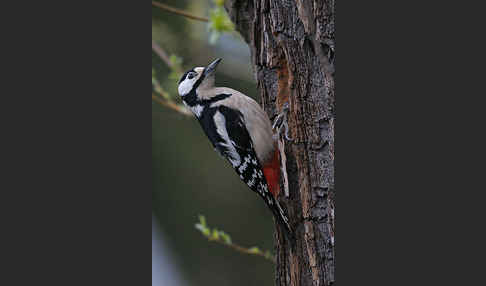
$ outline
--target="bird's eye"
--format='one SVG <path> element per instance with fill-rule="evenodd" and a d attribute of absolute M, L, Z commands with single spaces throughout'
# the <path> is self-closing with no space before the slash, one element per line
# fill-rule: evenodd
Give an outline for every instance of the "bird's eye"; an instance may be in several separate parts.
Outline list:
<path fill-rule="evenodd" d="M 196 73 L 189 73 L 188 75 L 188 79 L 190 79 L 194 78 L 195 74 Z"/>

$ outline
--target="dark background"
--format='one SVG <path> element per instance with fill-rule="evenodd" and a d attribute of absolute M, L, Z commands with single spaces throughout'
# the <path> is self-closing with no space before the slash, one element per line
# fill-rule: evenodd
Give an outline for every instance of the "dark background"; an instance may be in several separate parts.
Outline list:
<path fill-rule="evenodd" d="M 223 230 L 231 235 L 233 242 L 248 247 L 257 246 L 263 250 L 270 250 L 273 254 L 273 221 L 272 216 L 261 199 L 252 192 L 239 178 L 228 163 L 217 154 L 195 119 L 180 114 L 157 103 L 152 103 L 152 186 L 154 225 L 158 227 L 159 235 L 153 243 L 163 244 L 169 250 L 162 253 L 153 253 L 171 261 L 175 266 L 176 273 L 166 273 L 156 281 L 157 274 L 154 278 L 153 285 L 172 285 L 168 281 L 173 275 L 178 276 L 188 285 L 272 285 L 274 278 L 274 264 L 260 257 L 244 255 L 221 245 L 206 240 L 194 226 L 198 221 L 198 214 L 205 215 L 209 225 Z M 216 43 L 210 45 L 207 23 L 196 21 L 152 7 L 152 39 L 169 54 L 175 54 L 183 59 L 184 70 L 199 66 L 205 66 L 218 57 L 223 58 L 216 73 L 216 85 L 230 87 L 258 100 L 255 81 L 250 63 L 250 53 L 249 48 L 239 35 L 224 34 Z M 161 84 L 178 102 L 177 81 L 169 78 L 170 68 L 152 51 L 152 65 Z M 162 1 L 165 3 L 190 12 L 195 15 L 207 17 L 209 9 L 214 6 L 212 1 Z M 163 270 L 152 267 L 153 273 L 160 274 Z"/>

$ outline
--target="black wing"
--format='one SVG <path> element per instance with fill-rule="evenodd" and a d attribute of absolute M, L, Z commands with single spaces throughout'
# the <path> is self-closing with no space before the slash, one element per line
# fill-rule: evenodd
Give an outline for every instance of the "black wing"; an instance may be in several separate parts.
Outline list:
<path fill-rule="evenodd" d="M 278 202 L 269 191 L 267 183 L 262 168 L 254 150 L 251 138 L 245 126 L 243 115 L 238 111 L 221 105 L 217 110 L 225 117 L 225 131 L 228 135 L 226 139 L 221 138 L 221 141 L 215 144 L 216 149 L 228 159 L 239 176 L 250 188 L 261 196 L 276 218 L 279 223 L 285 228 L 288 234 L 292 236 L 292 230 L 288 222 L 288 219 L 283 210 Z M 236 151 L 238 155 L 232 154 Z M 228 138 L 232 139 L 228 142 Z"/>
<path fill-rule="evenodd" d="M 218 106 L 216 107 L 209 107 L 202 112 L 202 116 L 198 118 L 200 124 L 216 151 L 229 161 L 241 180 L 245 182 L 249 188 L 263 198 L 266 204 L 272 212 L 278 223 L 287 231 L 284 232 L 292 237 L 293 232 L 289 224 L 289 220 L 278 202 L 269 191 L 267 183 L 261 166 L 253 147 L 253 143 L 244 122 L 244 118 L 240 111 L 224 106 Z"/>
<path fill-rule="evenodd" d="M 223 106 L 219 106 L 218 110 L 225 119 L 225 130 L 220 130 L 221 132 L 225 132 L 228 134 L 227 138 L 222 137 L 221 139 L 215 147 L 221 153 L 228 159 L 239 176 L 253 191 L 260 193 L 259 187 L 266 188 L 268 189 L 266 180 L 263 175 L 262 168 L 254 150 L 252 141 L 247 129 L 245 127 L 243 115 L 239 111 Z"/>

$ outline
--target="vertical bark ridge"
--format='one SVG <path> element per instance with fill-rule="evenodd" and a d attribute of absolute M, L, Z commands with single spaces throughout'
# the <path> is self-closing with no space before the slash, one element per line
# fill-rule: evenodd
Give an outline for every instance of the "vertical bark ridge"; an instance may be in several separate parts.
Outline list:
<path fill-rule="evenodd" d="M 232 20 L 250 47 L 254 72 L 264 109 L 272 120 L 279 112 L 283 104 L 288 101 L 290 105 L 290 113 L 288 119 L 292 141 L 284 143 L 289 190 L 289 197 L 280 196 L 280 200 L 287 210 L 292 224 L 295 228 L 297 240 L 294 250 L 285 241 L 282 233 L 276 231 L 276 285 L 331 285 L 335 282 L 334 267 L 334 200 L 335 196 L 334 179 L 334 134 L 335 112 L 334 76 L 334 0 L 226 0 L 225 6 Z"/>

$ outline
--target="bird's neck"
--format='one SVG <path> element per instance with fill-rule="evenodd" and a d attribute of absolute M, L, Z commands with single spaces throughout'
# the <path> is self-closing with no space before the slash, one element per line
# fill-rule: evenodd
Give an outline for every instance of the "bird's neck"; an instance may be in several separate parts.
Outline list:
<path fill-rule="evenodd" d="M 204 89 L 200 90 L 199 87 L 197 90 L 193 90 L 188 94 L 183 97 L 184 102 L 190 107 L 193 107 L 198 105 L 207 106 L 211 105 L 211 104 L 216 102 L 227 98 L 231 96 L 231 93 L 218 92 L 218 90 L 214 88 L 212 89 Z"/>

